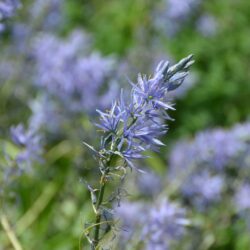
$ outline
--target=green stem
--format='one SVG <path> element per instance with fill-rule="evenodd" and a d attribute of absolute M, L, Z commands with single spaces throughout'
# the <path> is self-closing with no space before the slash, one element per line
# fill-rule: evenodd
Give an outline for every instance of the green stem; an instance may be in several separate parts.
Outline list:
<path fill-rule="evenodd" d="M 0 222 L 10 241 L 12 245 L 13 249 L 18 250 L 23 250 L 23 249 L 21 245 L 16 236 L 16 235 L 12 229 L 8 221 L 7 217 L 3 214 L 0 218 Z"/>
<path fill-rule="evenodd" d="M 101 205 L 103 201 L 105 188 L 106 180 L 106 174 L 104 173 L 101 178 L 100 185 L 100 189 L 96 206 L 97 213 L 96 216 L 95 226 L 94 233 L 94 238 L 93 243 L 95 248 L 96 248 L 99 242 L 99 233 L 100 229 L 101 217 L 100 205 Z"/>
<path fill-rule="evenodd" d="M 97 201 L 95 208 L 96 208 L 96 217 L 94 229 L 94 235 L 92 247 L 92 250 L 95 250 L 99 243 L 99 241 L 100 227 L 102 214 L 100 210 L 100 207 L 103 201 L 105 188 L 107 179 L 106 177 L 108 173 L 108 167 L 106 167 L 101 177 L 100 184 L 100 186 Z M 109 167 L 111 163 L 114 156 L 115 155 L 111 155 L 110 160 L 109 158 L 108 163 L 104 164 Z M 128 127 L 129 128 L 137 121 L 137 117 L 133 117 L 133 119 L 131 123 Z M 116 140 L 116 145 L 112 145 L 112 150 L 115 150 L 117 144 L 118 144 Z"/>

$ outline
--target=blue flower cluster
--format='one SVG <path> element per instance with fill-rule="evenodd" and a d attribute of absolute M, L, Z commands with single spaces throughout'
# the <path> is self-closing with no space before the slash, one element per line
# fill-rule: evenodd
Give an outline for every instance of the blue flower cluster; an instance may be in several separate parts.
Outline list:
<path fill-rule="evenodd" d="M 115 96 L 115 87 L 110 87 L 110 92 L 109 91 L 102 93 L 102 89 L 105 89 L 105 86 L 110 86 L 106 83 L 113 77 L 114 59 L 110 57 L 103 57 L 98 53 L 88 53 L 89 47 L 89 38 L 80 31 L 74 31 L 66 41 L 50 34 L 44 34 L 37 37 L 34 44 L 34 48 L 33 52 L 36 63 L 37 73 L 35 77 L 36 84 L 44 89 L 51 97 L 60 101 L 64 106 L 64 108 L 72 112 L 76 112 L 91 111 L 97 105 L 104 107 L 110 102 L 110 93 L 111 91 Z"/>
<path fill-rule="evenodd" d="M 248 170 L 250 166 L 250 160 L 249 156 L 250 148 L 250 126 L 249 122 L 244 124 L 238 124 L 231 129 L 226 130 L 220 129 L 216 129 L 209 131 L 201 132 L 196 135 L 193 141 L 181 141 L 175 146 L 170 155 L 169 166 L 170 164 L 169 180 L 176 185 L 179 186 L 184 197 L 188 199 L 193 205 L 200 209 L 208 208 L 208 206 L 215 202 L 219 202 L 223 193 L 233 189 L 236 193 L 239 183 L 234 183 L 236 186 L 232 185 L 232 179 L 236 175 L 239 181 L 244 183 L 246 179 L 250 178 Z M 236 200 L 240 200 L 238 195 Z"/>
<path fill-rule="evenodd" d="M 10 195 L 9 188 L 13 185 L 14 181 L 24 173 L 29 173 L 33 171 L 34 164 L 42 162 L 42 156 L 43 150 L 42 139 L 39 134 L 35 130 L 30 127 L 26 130 L 22 124 L 10 127 L 10 133 L 13 144 L 5 140 L 1 140 L 0 145 L 1 156 L 0 159 L 0 197 L 6 197 Z"/>
<path fill-rule="evenodd" d="M 191 175 L 184 181 L 182 188 L 182 192 L 184 196 L 190 199 L 193 205 L 199 209 L 203 209 L 208 207 L 213 202 L 219 202 L 222 196 L 221 194 L 223 190 L 225 183 L 223 176 L 217 175 L 212 175 L 207 169 L 204 170 Z"/>
<path fill-rule="evenodd" d="M 185 209 L 181 208 L 177 204 L 169 202 L 167 199 L 163 199 L 159 204 L 155 204 L 150 210 L 143 231 L 144 238 L 146 243 L 146 249 L 149 250 L 153 249 L 162 250 L 172 249 L 170 244 L 173 244 L 173 240 L 178 240 L 184 235 L 185 231 L 185 226 L 189 224 L 189 222 L 186 218 L 186 213 Z"/>
<path fill-rule="evenodd" d="M 0 2 L 0 21 L 13 16 L 15 12 L 19 7 L 20 9 L 21 4 L 19 0 L 4 0 Z M 0 23 L 0 32 L 4 30 L 5 28 L 4 24 Z"/>
<path fill-rule="evenodd" d="M 100 187 L 95 193 L 93 188 L 89 188 L 91 193 L 93 209 L 96 215 L 96 220 L 94 226 L 93 240 L 86 235 L 94 249 L 98 245 L 99 239 L 100 224 L 103 216 L 105 221 L 104 210 L 111 210 L 107 207 L 110 202 L 105 202 L 104 207 L 103 204 L 105 187 L 112 175 L 118 177 L 120 181 L 124 180 L 124 175 L 116 174 L 116 170 L 126 172 L 126 167 L 134 168 L 133 160 L 144 158 L 146 150 L 157 150 L 160 146 L 164 145 L 158 138 L 167 132 L 167 127 L 163 120 L 171 119 L 167 112 L 170 109 L 174 109 L 168 98 L 168 93 L 178 88 L 183 82 L 188 73 L 189 68 L 193 63 L 192 54 L 171 67 L 168 62 L 161 62 L 157 67 L 152 77 L 139 75 L 138 80 L 136 84 L 130 81 L 132 89 L 126 101 L 122 90 L 120 98 L 112 104 L 111 109 L 105 112 L 97 110 L 100 115 L 100 122 L 95 125 L 102 130 L 103 134 L 101 141 L 101 149 L 98 151 L 86 143 L 84 144 L 94 151 L 99 161 L 99 169 L 101 173 Z M 116 196 L 109 200 L 117 200 L 119 202 L 122 195 L 119 185 Z M 123 161 L 117 165 L 117 157 Z"/>
<path fill-rule="evenodd" d="M 238 188 L 234 198 L 236 208 L 239 213 L 243 213 L 247 211 L 249 212 L 250 210 L 250 201 L 249 197 L 250 191 L 250 185 L 249 181 L 247 182 L 243 182 Z"/>
<path fill-rule="evenodd" d="M 192 56 L 188 56 L 175 65 L 170 67 L 168 62 L 161 62 L 156 69 L 153 77 L 149 78 L 145 76 L 139 75 L 137 84 L 130 82 L 132 89 L 127 103 L 122 92 L 118 101 L 114 102 L 111 108 L 108 112 L 103 112 L 97 110 L 100 115 L 100 123 L 96 124 L 104 133 L 101 144 L 101 153 L 104 158 L 113 155 L 119 155 L 131 167 L 133 167 L 132 159 L 138 159 L 146 156 L 142 153 L 147 150 L 155 150 L 164 144 L 159 140 L 159 136 L 167 132 L 167 126 L 164 124 L 163 119 L 171 119 L 167 113 L 169 109 L 174 110 L 173 106 L 169 103 L 168 96 L 168 92 L 172 91 L 180 86 L 188 74 L 188 70 L 190 66 L 193 63 Z"/>
<path fill-rule="evenodd" d="M 12 140 L 15 144 L 21 147 L 21 152 L 17 155 L 15 160 L 18 166 L 20 171 L 23 171 L 32 170 L 33 163 L 41 161 L 41 155 L 43 151 L 42 149 L 41 138 L 36 132 L 35 130 L 31 129 L 25 130 L 24 126 L 20 123 L 19 125 L 10 129 Z"/>
<path fill-rule="evenodd" d="M 218 26 L 218 25 L 214 17 L 208 14 L 204 14 L 197 20 L 197 24 L 196 25 L 197 31 L 205 37 L 209 37 L 213 36 L 217 32 Z"/>
<path fill-rule="evenodd" d="M 117 216 L 121 222 L 121 241 L 119 242 L 121 249 L 130 249 L 127 244 L 128 240 L 131 242 L 136 241 L 137 243 L 141 241 L 143 242 L 144 249 L 153 249 L 162 250 L 171 249 L 171 248 L 176 240 L 180 240 L 185 234 L 185 227 L 190 224 L 189 220 L 186 217 L 186 210 L 182 208 L 176 203 L 171 202 L 166 198 L 160 200 L 154 204 L 150 205 L 146 203 L 140 202 L 133 202 L 135 203 L 128 202 L 122 203 L 120 207 L 116 209 Z"/>
<path fill-rule="evenodd" d="M 135 181 L 136 185 L 137 188 L 139 193 L 146 197 L 154 197 L 158 194 L 159 194 L 163 187 L 162 178 L 159 176 L 154 172 L 149 170 L 145 170 L 146 173 L 139 175 L 136 172 L 136 177 L 137 177 Z"/>
<path fill-rule="evenodd" d="M 171 37 L 177 34 L 185 23 L 193 18 L 195 21 L 195 27 L 200 34 L 207 37 L 214 35 L 217 29 L 217 24 L 213 16 L 207 13 L 202 13 L 202 7 L 201 9 L 202 0 L 178 0 L 180 1 L 172 0 L 163 0 L 159 5 L 159 9 L 155 11 L 154 17 L 155 23 L 155 27 L 160 30 L 167 33 L 167 35 Z"/>
<path fill-rule="evenodd" d="M 120 235 L 120 240 L 119 245 L 122 249 L 127 247 L 128 241 L 130 241 L 134 236 L 138 234 L 140 238 L 141 236 L 141 228 L 148 216 L 148 212 L 149 206 L 141 202 L 135 202 L 123 201 L 120 206 L 115 208 L 115 213 L 116 217 L 120 222 L 121 226 Z"/>
<path fill-rule="evenodd" d="M 61 27 L 65 24 L 65 20 L 63 17 L 63 5 L 65 1 L 63 0 L 35 0 L 30 7 L 29 11 L 30 17 L 33 21 L 39 20 L 39 26 L 42 26 L 43 30 L 54 30 L 59 27 Z"/>
<path fill-rule="evenodd" d="M 19 0 L 4 0 L 0 2 L 0 20 L 11 17 L 12 16 L 13 16 L 17 8 L 18 9 L 21 5 L 21 4 Z"/>
<path fill-rule="evenodd" d="M 37 96 L 34 100 L 30 101 L 29 105 L 32 112 L 32 113 L 29 119 L 29 123 L 33 130 L 42 132 L 41 131 L 45 130 L 54 133 L 52 134 L 57 134 L 62 128 L 64 124 L 66 118 L 59 107 L 56 102 L 55 102 L 47 95 L 39 95 L 41 96 Z"/>

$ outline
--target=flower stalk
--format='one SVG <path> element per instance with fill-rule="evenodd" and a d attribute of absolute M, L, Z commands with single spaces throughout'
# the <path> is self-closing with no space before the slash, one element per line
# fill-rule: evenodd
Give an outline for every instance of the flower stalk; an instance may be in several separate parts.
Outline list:
<path fill-rule="evenodd" d="M 94 238 L 93 243 L 95 247 L 98 245 L 99 241 L 99 233 L 100 229 L 101 217 L 100 205 L 102 204 L 104 196 L 105 187 L 107 180 L 107 178 L 105 174 L 104 173 L 101 177 L 100 182 L 100 188 L 97 202 L 96 207 L 96 212 L 97 210 L 96 217 L 94 233 Z"/>
<path fill-rule="evenodd" d="M 0 221 L 3 228 L 5 232 L 8 237 L 8 238 L 12 245 L 13 249 L 18 250 L 23 250 L 23 249 L 21 245 L 16 236 L 16 235 L 12 229 L 6 216 L 7 215 L 2 214 L 0 217 Z"/>
<path fill-rule="evenodd" d="M 101 175 L 98 190 L 88 187 L 91 193 L 92 205 L 96 216 L 95 222 L 92 226 L 93 230 L 93 238 L 86 234 L 93 250 L 99 248 L 100 242 L 106 234 L 111 228 L 109 223 L 107 217 L 113 218 L 112 204 L 110 200 L 104 202 L 104 194 L 107 184 L 111 182 L 113 176 L 119 176 L 120 180 L 123 180 L 126 173 L 126 168 L 135 168 L 133 160 L 145 158 L 145 152 L 151 150 L 158 150 L 159 147 L 164 145 L 158 138 L 167 132 L 167 127 L 164 120 L 171 119 L 167 113 L 168 110 L 174 110 L 173 105 L 169 103 L 168 92 L 173 91 L 181 85 L 188 74 L 189 67 L 193 64 L 192 55 L 180 60 L 177 64 L 170 67 L 168 62 L 161 62 L 156 69 L 153 77 L 148 77 L 139 75 L 137 84 L 130 82 L 132 88 L 129 99 L 125 100 L 122 91 L 119 99 L 113 103 L 111 108 L 108 112 L 97 111 L 100 115 L 100 123 L 95 125 L 102 130 L 101 148 L 98 150 L 84 142 L 85 145 L 93 151 L 99 162 L 99 168 Z M 105 223 L 107 227 L 100 236 L 100 225 Z M 120 200 L 119 186 L 118 192 L 116 200 Z M 121 172 L 125 173 L 122 176 Z"/>

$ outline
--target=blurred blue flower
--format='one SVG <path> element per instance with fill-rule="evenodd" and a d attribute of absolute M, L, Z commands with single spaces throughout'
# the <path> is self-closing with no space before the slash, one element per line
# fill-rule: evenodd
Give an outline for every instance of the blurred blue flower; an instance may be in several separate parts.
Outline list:
<path fill-rule="evenodd" d="M 2 23 L 0 23 L 0 33 L 2 33 L 5 29 L 5 25 Z"/>
<path fill-rule="evenodd" d="M 165 33 L 171 37 L 175 36 L 181 29 L 183 25 L 184 26 L 188 23 L 190 24 L 192 21 L 192 24 L 201 35 L 205 37 L 210 37 L 216 34 L 218 28 L 218 24 L 213 16 L 207 13 L 203 13 L 202 4 L 202 0 L 163 0 L 154 14 L 154 24 L 157 29 Z"/>
<path fill-rule="evenodd" d="M 220 200 L 223 189 L 224 183 L 223 177 L 222 177 L 218 175 L 213 176 L 206 170 L 204 170 L 199 173 L 195 173 L 187 178 L 184 182 L 182 188 L 182 192 L 184 196 L 185 197 L 197 208 L 201 210 L 208 208 L 208 206 L 214 203 L 215 202 Z"/>
<path fill-rule="evenodd" d="M 244 124 L 236 124 L 232 129 L 217 129 L 200 132 L 196 135 L 192 141 L 184 140 L 178 142 L 171 152 L 169 160 L 170 170 L 168 176 L 168 180 L 178 188 L 180 188 L 182 195 L 188 199 L 190 203 L 201 209 L 208 207 L 208 205 L 220 200 L 222 192 L 234 189 L 232 182 L 232 178 L 241 178 L 248 175 L 248 170 L 250 166 L 250 159 L 249 155 L 250 149 L 250 126 L 249 122 Z"/>
<path fill-rule="evenodd" d="M 33 163 L 41 161 L 42 148 L 41 141 L 41 137 L 35 133 L 37 132 L 35 131 L 30 129 L 26 130 L 22 124 L 20 124 L 15 127 L 11 127 L 10 131 L 11 133 L 12 141 L 17 145 L 21 147 L 21 152 L 17 155 L 15 160 L 21 171 L 26 170 L 31 170 L 32 168 Z"/>
<path fill-rule="evenodd" d="M 172 0 L 167 0 L 166 2 L 167 6 L 168 16 L 173 19 L 175 20 L 180 19 L 185 19 L 187 14 L 192 11 L 194 7 L 200 3 L 200 1 L 198 0 L 178 0 L 180 1 Z"/>
<path fill-rule="evenodd" d="M 236 139 L 241 141 L 247 144 L 249 144 L 250 142 L 250 123 L 248 122 L 244 123 L 240 123 L 235 125 L 230 132 L 231 132 Z"/>
<path fill-rule="evenodd" d="M 0 1 L 0 34 L 5 31 L 6 27 L 4 23 L 1 23 L 3 20 L 11 17 L 15 14 L 16 10 L 21 7 L 21 4 L 19 0 L 2 0 L 4 1 Z"/>
<path fill-rule="evenodd" d="M 165 32 L 170 36 L 174 36 L 180 29 L 181 27 L 196 10 L 199 5 L 200 5 L 201 1 L 201 0 L 165 0 L 161 2 L 161 5 L 159 5 L 159 9 L 154 13 L 155 18 L 155 24 L 156 28 Z"/>
<path fill-rule="evenodd" d="M 246 183 L 244 183 L 238 187 L 234 198 L 235 206 L 238 212 L 241 213 L 247 211 L 245 210 L 249 210 L 250 212 L 250 201 L 249 197 L 250 193 L 250 184 L 245 182 Z"/>
<path fill-rule="evenodd" d="M 170 249 L 171 246 L 185 234 L 185 226 L 189 225 L 190 221 L 186 217 L 186 211 L 175 203 L 173 203 L 166 199 L 158 200 L 155 204 L 149 204 L 141 202 L 125 202 L 121 204 L 121 206 L 115 209 L 116 213 L 116 217 L 120 220 L 121 224 L 121 228 L 119 245 L 124 249 L 128 249 L 128 239 L 132 243 L 134 239 L 137 242 L 142 241 L 145 247 L 144 249 L 156 249 L 163 250 Z"/>
<path fill-rule="evenodd" d="M 38 86 L 42 87 L 46 91 L 53 97 L 58 99 L 63 104 L 65 109 L 75 112 L 82 112 L 86 111 L 91 112 L 97 106 L 106 107 L 107 104 L 110 104 L 110 100 L 111 92 L 115 97 L 116 93 L 115 88 L 109 86 L 115 82 L 113 82 L 114 76 L 113 72 L 115 59 L 109 57 L 103 57 L 98 53 L 89 53 L 89 39 L 86 35 L 79 31 L 74 31 L 67 40 L 63 40 L 53 35 L 45 34 L 40 36 L 35 40 L 33 53 L 36 61 L 37 74 L 35 80 Z M 106 83 L 109 79 L 110 85 Z"/>
<path fill-rule="evenodd" d="M 158 194 L 159 194 L 162 189 L 162 180 L 160 176 L 155 173 L 151 171 L 145 171 L 145 173 L 137 176 L 136 183 L 137 186 L 140 193 L 146 196 L 150 196 L 152 197 Z"/>
<path fill-rule="evenodd" d="M 0 2 L 0 20 L 7 18 L 8 18 L 14 15 L 15 11 L 21 6 L 21 4 L 19 0 L 4 0 Z"/>
<path fill-rule="evenodd" d="M 65 24 L 63 17 L 63 5 L 65 1 L 63 0 L 35 0 L 32 5 L 31 5 L 29 10 L 31 19 L 35 22 L 39 21 L 39 26 L 41 26 L 48 31 L 48 29 L 52 30 L 56 28 L 61 27 Z"/>
<path fill-rule="evenodd" d="M 121 203 L 121 205 L 115 208 L 115 213 L 116 217 L 121 223 L 121 228 L 120 235 L 121 239 L 120 246 L 126 246 L 128 240 L 132 238 L 135 234 L 136 230 L 140 230 L 140 227 L 146 219 L 147 217 L 147 208 L 148 208 L 145 204 L 138 202 L 131 202 L 125 201 Z"/>
<path fill-rule="evenodd" d="M 195 137 L 193 141 L 184 141 L 177 143 L 170 156 L 170 163 L 172 171 L 176 172 L 176 170 L 193 168 L 191 167 L 195 166 L 206 166 L 217 171 L 222 171 L 230 165 L 234 164 L 235 161 L 240 152 L 244 151 L 247 145 L 241 140 L 235 136 L 235 132 L 221 129 L 216 129 L 214 130 L 208 130 L 203 132 L 199 132 Z"/>
<path fill-rule="evenodd" d="M 49 131 L 55 134 L 59 131 L 60 131 L 60 127 L 63 125 L 64 119 L 67 117 L 63 117 L 62 113 L 61 113 L 59 108 L 55 101 L 50 98 L 46 95 L 40 95 L 29 103 L 30 108 L 32 112 L 32 113 L 29 119 L 30 128 L 34 131 L 44 130 L 44 129 Z"/>
<path fill-rule="evenodd" d="M 157 203 L 149 210 L 147 218 L 144 223 L 143 233 L 143 239 L 146 244 L 146 249 L 151 250 L 153 249 L 158 250 L 163 250 L 172 249 L 171 245 L 175 240 L 179 240 L 185 233 L 185 226 L 189 224 L 189 222 L 186 218 L 186 213 L 185 209 L 181 208 L 177 204 L 169 202 L 166 198 L 159 203 Z"/>
<path fill-rule="evenodd" d="M 205 37 L 210 37 L 216 34 L 217 30 L 217 25 L 216 21 L 214 17 L 208 14 L 203 14 L 198 20 L 196 26 L 197 26 L 197 30 Z"/>

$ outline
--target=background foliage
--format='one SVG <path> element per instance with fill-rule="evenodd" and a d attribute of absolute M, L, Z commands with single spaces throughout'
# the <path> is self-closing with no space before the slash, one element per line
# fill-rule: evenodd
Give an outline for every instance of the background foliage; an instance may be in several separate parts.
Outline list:
<path fill-rule="evenodd" d="M 53 117 L 43 119 L 44 127 L 40 130 L 44 147 L 42 156 L 43 160 L 33 164 L 31 170 L 14 176 L 9 185 L 5 185 L 4 172 L 8 168 L 9 156 L 14 158 L 21 149 L 11 141 L 10 128 L 20 123 L 29 126 L 30 118 L 34 113 L 31 102 L 48 91 L 35 84 L 38 74 L 36 70 L 37 60 L 34 50 L 35 39 L 43 34 L 48 32 L 61 39 L 67 39 L 76 28 L 89 37 L 87 56 L 96 51 L 105 58 L 113 58 L 112 72 L 104 80 L 104 88 L 97 92 L 108 92 L 107 82 L 115 82 L 116 88 L 127 88 L 126 76 L 135 81 L 138 72 L 150 74 L 158 61 L 168 59 L 174 62 L 189 54 L 194 54 L 196 62 L 192 69 L 191 87 L 175 98 L 176 110 L 170 114 L 176 120 L 169 123 L 169 131 L 164 141 L 167 145 L 161 152 L 138 164 L 161 177 L 162 186 L 150 197 L 137 187 L 137 182 L 141 177 L 134 173 L 130 173 L 126 185 L 130 200 L 135 201 L 150 200 L 154 202 L 158 196 L 169 196 L 171 200 L 180 202 L 189 209 L 189 216 L 195 225 L 189 229 L 187 238 L 180 249 L 211 249 L 215 250 L 230 249 L 244 250 L 250 248 L 249 229 L 245 219 L 239 219 L 225 200 L 205 211 L 198 211 L 183 200 L 178 190 L 172 192 L 167 177 L 170 168 L 169 163 L 170 153 L 176 142 L 182 139 L 192 139 L 199 131 L 218 127 L 229 129 L 236 123 L 247 122 L 250 117 L 249 99 L 250 95 L 250 39 L 250 2 L 243 0 L 200 1 L 196 0 L 190 11 L 172 19 L 167 16 L 168 8 L 164 9 L 167 1 L 133 0 L 88 1 L 80 0 L 48 1 L 42 12 L 38 13 L 35 9 L 41 9 L 42 1 L 23 0 L 21 8 L 17 10 L 14 16 L 4 21 L 5 29 L 0 35 L 0 144 L 1 148 L 0 165 L 0 181 L 1 213 L 5 215 L 24 249 L 51 249 L 56 250 L 87 249 L 87 247 L 79 248 L 79 240 L 81 245 L 86 246 L 86 240 L 82 236 L 85 223 L 91 220 L 92 214 L 89 193 L 86 186 L 86 180 L 92 184 L 97 184 L 95 162 L 90 153 L 82 144 L 83 140 L 98 145 L 98 135 L 90 122 L 96 120 L 95 108 L 107 108 L 99 103 L 98 95 L 92 104 L 87 104 L 79 111 L 66 110 L 69 104 L 57 97 L 52 96 L 59 104 L 58 114 L 64 117 L 51 131 L 48 127 L 53 125 Z M 0 249 L 13 249 L 4 230 L 0 230 Z M 211 16 L 213 20 L 205 24 L 200 21 L 203 16 Z M 233 182 L 242 181 L 236 172 L 233 176 Z M 58 56 L 59 60 L 66 60 L 66 56 L 61 58 L 51 50 L 51 58 Z M 144 249 L 138 245 L 127 249 Z M 89 85 L 85 85 L 82 91 L 88 92 Z M 42 107 L 49 107 L 50 103 L 45 101 Z M 250 163 L 245 177 L 249 178 Z M 95 72 L 99 69 L 93 67 L 91 71 Z M 154 190 L 153 183 L 148 190 Z M 86 45 L 80 43 L 80 49 Z M 185 6 L 185 1 L 179 5 Z"/>

